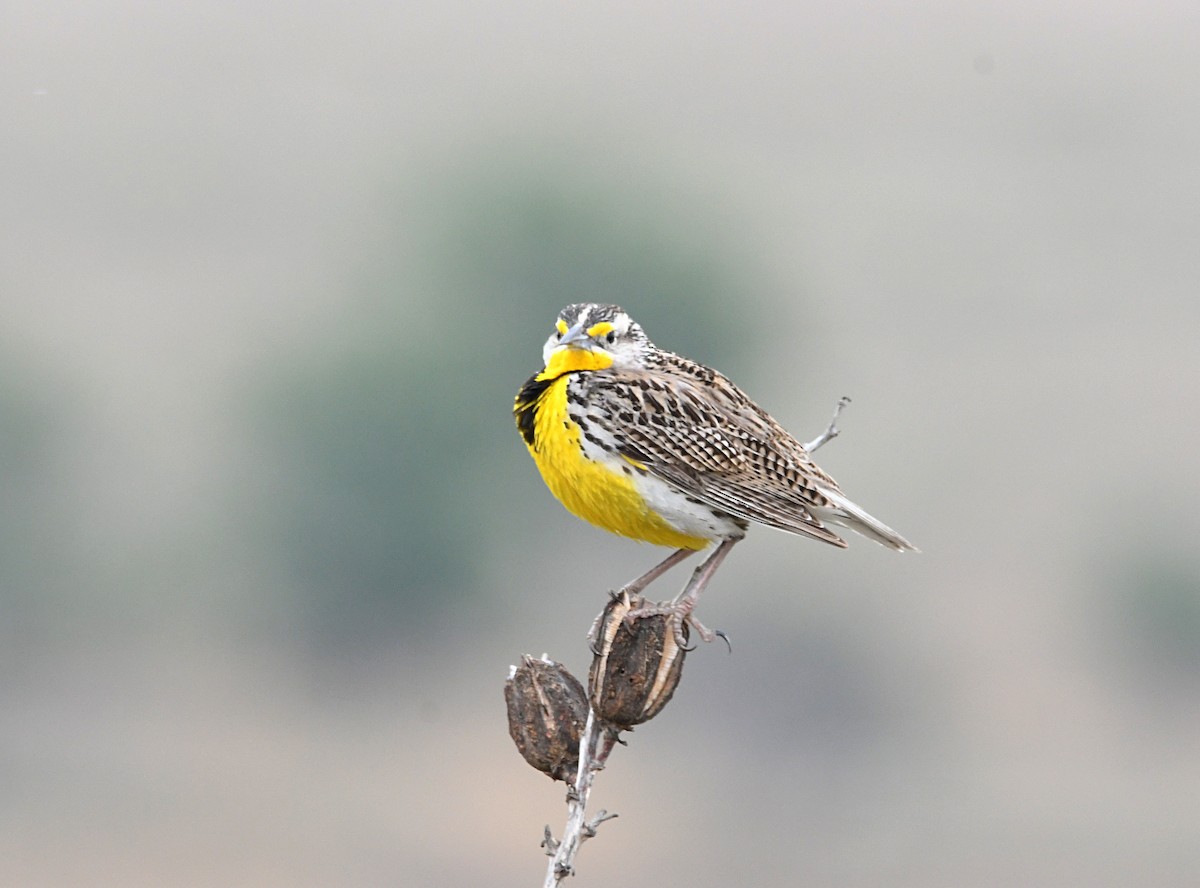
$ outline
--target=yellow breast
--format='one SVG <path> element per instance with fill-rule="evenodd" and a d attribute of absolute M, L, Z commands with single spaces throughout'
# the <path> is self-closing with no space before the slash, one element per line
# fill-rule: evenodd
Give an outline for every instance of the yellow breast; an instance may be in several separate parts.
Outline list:
<path fill-rule="evenodd" d="M 568 415 L 567 400 L 568 372 L 551 379 L 546 378 L 551 366 L 532 381 L 549 385 L 525 387 L 533 398 L 523 409 L 533 411 L 522 424 L 522 400 L 518 397 L 518 419 L 529 450 L 547 486 L 566 508 L 579 517 L 614 533 L 659 545 L 699 550 L 709 544 L 707 539 L 680 533 L 650 508 L 639 492 L 634 478 L 620 469 L 619 456 L 610 464 L 587 458 L 581 445 L 581 429 Z"/>

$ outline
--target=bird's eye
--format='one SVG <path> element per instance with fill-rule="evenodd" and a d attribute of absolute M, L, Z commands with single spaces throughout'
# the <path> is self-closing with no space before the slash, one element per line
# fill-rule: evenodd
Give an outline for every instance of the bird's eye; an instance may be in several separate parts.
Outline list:
<path fill-rule="evenodd" d="M 611 344 L 614 342 L 616 337 L 615 332 L 611 331 L 607 333 L 606 338 L 607 343 Z"/>

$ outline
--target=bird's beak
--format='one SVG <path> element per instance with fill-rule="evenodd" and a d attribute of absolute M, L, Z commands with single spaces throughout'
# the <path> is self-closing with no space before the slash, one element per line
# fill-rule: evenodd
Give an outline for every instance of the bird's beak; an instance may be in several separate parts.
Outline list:
<path fill-rule="evenodd" d="M 565 373 L 583 370 L 605 369 L 611 366 L 614 359 L 596 339 L 594 335 L 612 325 L 594 325 L 585 327 L 582 321 L 567 329 L 566 322 L 560 319 L 556 325 L 562 335 L 548 339 L 543 352 L 545 367 L 538 379 L 555 379 Z"/>
<path fill-rule="evenodd" d="M 592 341 L 585 331 L 583 322 L 581 321 L 567 330 L 557 344 L 557 348 L 568 347 L 584 350 L 591 350 L 591 345 Z"/>

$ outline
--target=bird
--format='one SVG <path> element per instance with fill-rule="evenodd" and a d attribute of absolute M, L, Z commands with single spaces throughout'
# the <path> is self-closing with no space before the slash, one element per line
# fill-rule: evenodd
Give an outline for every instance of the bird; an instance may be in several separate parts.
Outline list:
<path fill-rule="evenodd" d="M 709 642 L 716 635 L 692 616 L 699 597 L 735 544 L 744 538 L 751 524 L 761 524 L 845 549 L 848 543 L 829 526 L 844 527 L 897 552 L 918 551 L 912 543 L 849 499 L 834 479 L 814 463 L 809 450 L 723 374 L 705 365 L 657 347 L 624 309 L 614 304 L 576 303 L 562 309 L 543 348 L 543 367 L 522 385 L 512 407 L 516 426 L 548 489 L 572 514 L 615 534 L 674 549 L 664 560 L 618 590 L 637 596 L 653 581 L 696 552 L 713 547 L 681 592 L 669 603 L 652 610 L 673 616 L 678 636 L 685 622 Z M 838 433 L 833 425 L 820 442 Z"/>

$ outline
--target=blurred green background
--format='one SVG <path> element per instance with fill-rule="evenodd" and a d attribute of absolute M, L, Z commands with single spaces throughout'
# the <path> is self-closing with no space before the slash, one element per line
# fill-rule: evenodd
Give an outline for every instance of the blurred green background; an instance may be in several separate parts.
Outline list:
<path fill-rule="evenodd" d="M 621 302 L 658 344 L 722 368 L 803 439 L 819 433 L 839 395 L 855 399 L 820 461 L 853 497 L 925 550 L 902 558 L 855 537 L 846 552 L 760 529 L 735 551 L 704 599 L 701 616 L 735 641 L 694 652 L 673 705 L 616 752 L 593 798 L 621 815 L 581 852 L 579 885 L 1194 886 L 1200 869 L 1200 298 L 1200 56 L 1194 51 L 1200 8 L 1182 3 L 920 4 L 544 3 L 12 3 L 0 15 L 0 226 L 0 884 L 18 886 L 515 886 L 541 883 L 541 827 L 562 828 L 562 790 L 523 765 L 507 736 L 501 690 L 508 663 L 545 651 L 585 674 L 584 633 L 609 590 L 664 554 L 584 526 L 551 500 L 512 426 L 510 406 L 564 303 Z"/>

